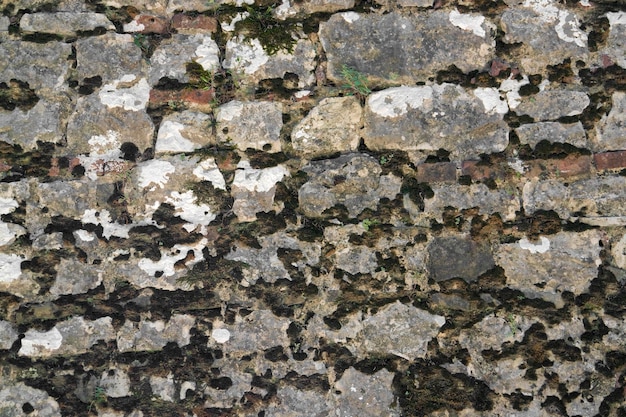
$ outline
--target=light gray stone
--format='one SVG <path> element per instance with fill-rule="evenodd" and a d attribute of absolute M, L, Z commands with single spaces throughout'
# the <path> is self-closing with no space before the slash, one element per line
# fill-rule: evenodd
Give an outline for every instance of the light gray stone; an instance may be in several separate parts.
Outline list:
<path fill-rule="evenodd" d="M 219 48 L 215 41 L 208 35 L 197 34 L 193 35 L 173 34 L 171 38 L 164 40 L 158 47 L 153 54 L 150 60 L 150 70 L 149 81 L 150 85 L 156 85 L 160 79 L 164 77 L 184 83 L 189 82 L 186 66 L 193 61 L 200 64 L 205 71 L 212 72 L 219 68 L 220 64 L 219 57 Z"/>
<path fill-rule="evenodd" d="M 363 329 L 358 339 L 362 344 L 362 350 L 363 356 L 374 355 L 396 355 L 409 361 L 426 356 L 428 344 L 437 334 L 446 321 L 443 316 L 434 315 L 426 311 L 397 302 L 383 308 L 375 314 L 363 319 Z"/>
<path fill-rule="evenodd" d="M 102 282 L 102 269 L 97 266 L 87 264 L 71 259 L 62 259 L 57 269 L 57 276 L 53 285 L 50 289 L 50 293 L 55 296 L 71 294 L 82 294 L 99 286 Z"/>
<path fill-rule="evenodd" d="M 572 217 L 579 218 L 584 222 L 591 221 L 595 218 L 626 216 L 626 194 L 625 181 L 623 177 L 598 177 L 573 181 L 566 186 L 562 181 L 556 180 L 540 181 L 536 180 L 526 183 L 523 189 L 523 202 L 525 213 L 531 215 L 539 210 L 554 210 L 563 220 Z"/>
<path fill-rule="evenodd" d="M 508 144 L 508 127 L 502 117 L 508 110 L 506 103 L 500 99 L 499 91 L 490 88 L 467 91 L 460 86 L 449 84 L 441 85 L 391 88 L 371 94 L 368 98 L 365 111 L 365 129 L 363 134 L 365 142 L 369 149 L 379 150 L 394 149 L 408 150 L 435 151 L 442 148 L 448 150 L 454 159 L 467 159 L 476 158 L 483 153 L 487 154 L 503 151 Z"/>
<path fill-rule="evenodd" d="M 95 344 L 101 340 L 107 342 L 115 338 L 115 332 L 112 325 L 112 319 L 109 317 L 100 318 L 94 321 L 85 320 L 83 317 L 73 317 L 58 324 L 48 331 L 28 330 L 21 342 L 21 347 L 18 353 L 21 356 L 36 357 L 47 357 L 63 355 L 78 355 L 86 352 Z"/>
<path fill-rule="evenodd" d="M 378 265 L 376 257 L 376 251 L 373 249 L 368 247 L 352 245 L 352 246 L 343 248 L 335 253 L 335 265 L 337 268 L 347 272 L 352 275 L 361 274 L 372 274 Z"/>
<path fill-rule="evenodd" d="M 166 378 L 155 376 L 151 376 L 149 381 L 152 393 L 164 401 L 174 402 L 175 396 L 176 391 L 173 376 L 170 372 Z"/>
<path fill-rule="evenodd" d="M 314 13 L 331 13 L 342 10 L 347 10 L 353 8 L 355 4 L 355 0 L 311 0 L 297 1 L 283 0 L 282 4 L 274 9 L 274 15 L 279 19 L 284 19 L 298 17 L 304 17 Z"/>
<path fill-rule="evenodd" d="M 103 3 L 104 5 L 115 8 L 121 8 L 125 6 L 130 6 L 137 9 L 141 12 L 149 12 L 159 14 L 166 14 L 166 9 L 169 3 L 175 4 L 175 2 L 167 0 L 104 0 Z M 182 0 L 177 0 L 177 2 L 181 2 L 189 4 L 198 3 L 200 1 L 190 2 L 186 2 Z"/>
<path fill-rule="evenodd" d="M 588 148 L 587 137 L 581 122 L 577 122 L 572 124 L 563 124 L 556 122 L 540 122 L 523 125 L 515 129 L 521 144 L 528 144 L 533 148 L 540 142 L 545 140 L 551 143 L 566 143 L 581 148 Z"/>
<path fill-rule="evenodd" d="M 206 387 L 203 392 L 206 398 L 210 398 L 210 405 L 216 407 L 225 408 L 229 408 L 240 401 L 246 392 L 249 392 L 252 388 L 251 383 L 253 379 L 253 375 L 237 368 L 240 361 L 238 358 L 233 361 L 219 361 L 218 364 L 222 366 L 220 375 L 230 378 L 232 385 L 226 390 L 214 388 L 210 386 Z"/>
<path fill-rule="evenodd" d="M 424 81 L 440 70 L 444 70 L 453 64 L 465 73 L 480 69 L 491 60 L 495 52 L 495 43 L 492 31 L 495 27 L 482 16 L 473 14 L 461 14 L 454 10 L 450 11 L 438 10 L 423 14 L 404 16 L 396 11 L 386 14 L 360 14 L 353 12 L 346 12 L 335 14 L 327 21 L 320 24 L 319 36 L 328 59 L 328 77 L 338 84 L 343 83 L 342 70 L 344 65 L 354 69 L 366 76 L 372 84 L 404 83 L 408 85 L 420 80 Z"/>
<path fill-rule="evenodd" d="M 226 3 L 228 1 L 219 0 L 215 1 L 193 0 L 170 0 L 166 2 L 167 4 L 166 13 L 171 14 L 175 12 L 203 12 L 211 10 L 219 7 L 219 4 Z M 238 7 L 245 3 L 246 4 L 253 4 L 252 2 L 246 1 L 238 1 Z M 146 3 L 150 3 L 147 0 Z"/>
<path fill-rule="evenodd" d="M 292 386 L 286 385 L 278 388 L 276 395 L 279 400 L 278 404 L 271 404 L 267 411 L 266 416 L 271 417 L 296 417 L 305 415 L 313 417 L 324 417 L 332 415 L 332 406 L 328 404 L 325 396 L 316 391 L 310 390 L 298 389 Z"/>
<path fill-rule="evenodd" d="M 239 162 L 231 188 L 231 195 L 234 199 L 232 210 L 237 216 L 240 222 L 244 222 L 256 220 L 256 213 L 273 211 L 280 212 L 283 206 L 275 204 L 274 199 L 276 188 L 276 184 L 289 175 L 289 171 L 282 165 L 260 169 L 251 168 L 248 160 Z"/>
<path fill-rule="evenodd" d="M 71 61 L 68 59 L 72 51 L 71 45 L 59 42 L 48 44 L 43 44 L 21 41 L 9 40 L 0 44 L 0 54 L 3 58 L 0 62 L 0 81 L 8 84 L 11 79 L 27 82 L 30 88 L 35 90 L 38 97 L 42 90 L 54 90 L 58 92 L 66 89 L 65 84 L 69 76 Z"/>
<path fill-rule="evenodd" d="M 626 270 L 626 234 L 621 237 L 621 239 L 613 244 L 611 249 L 611 253 L 613 257 L 614 264 L 618 267 Z"/>
<path fill-rule="evenodd" d="M 101 388 L 105 390 L 107 396 L 113 398 L 119 398 L 128 396 L 131 394 L 130 385 L 130 379 L 127 373 L 120 369 L 113 369 L 103 372 L 98 385 Z"/>
<path fill-rule="evenodd" d="M 472 184 L 469 186 L 465 186 L 457 184 L 432 184 L 431 187 L 434 193 L 434 197 L 424 199 L 424 210 L 423 214 L 441 221 L 443 212 L 446 207 L 453 207 L 460 210 L 478 207 L 480 214 L 487 214 L 500 213 L 504 220 L 513 220 L 521 207 L 519 192 L 517 188 L 496 189 L 492 190 L 483 184 Z M 404 203 L 405 208 L 415 217 L 419 217 L 421 214 L 413 201 L 406 196 Z"/>
<path fill-rule="evenodd" d="M 8 383 L 0 385 L 0 407 L 3 417 L 20 417 L 25 415 L 23 405 L 27 403 L 31 405 L 36 412 L 37 417 L 57 417 L 61 415 L 61 411 L 59 405 L 55 399 L 48 395 L 46 391 L 33 388 L 21 382 L 12 384 Z"/>
<path fill-rule="evenodd" d="M 550 120 L 555 120 L 561 117 L 580 115 L 591 101 L 586 93 L 578 91 L 571 91 L 558 89 L 552 90 L 545 90 L 533 95 L 522 98 L 519 105 L 515 108 L 515 112 L 519 115 L 528 115 L 537 121 Z"/>
<path fill-rule="evenodd" d="M 33 14 L 27 13 L 23 15 L 20 21 L 20 30 L 24 33 L 45 33 L 63 36 L 73 36 L 80 32 L 94 31 L 95 29 L 102 28 L 106 30 L 115 30 L 115 26 L 111 22 L 104 14 L 94 13 L 84 13 L 57 12 L 53 13 L 37 13 Z"/>
<path fill-rule="evenodd" d="M 307 157 L 314 157 L 327 156 L 339 152 L 357 151 L 358 147 L 362 125 L 362 109 L 356 97 L 350 97 L 325 98 L 315 107 L 308 114 L 293 130 L 291 134 L 292 145 L 295 151 Z"/>
<path fill-rule="evenodd" d="M 146 78 L 146 63 L 142 56 L 141 49 L 135 44 L 132 36 L 128 34 L 107 33 L 106 35 L 83 38 L 75 42 L 77 67 L 76 71 L 78 78 L 81 83 L 87 78 L 100 77 L 103 84 L 110 83 L 129 75 L 134 75 L 138 78 Z"/>
<path fill-rule="evenodd" d="M 325 210 L 339 204 L 345 205 L 350 216 L 354 217 L 367 208 L 375 210 L 380 199 L 384 197 L 393 200 L 400 190 L 400 180 L 392 175 L 380 177 L 382 170 L 379 164 L 375 159 L 368 155 L 354 153 L 344 155 L 335 159 L 311 162 L 303 168 L 310 178 L 300 189 L 298 194 L 300 208 L 307 217 L 323 217 Z"/>
<path fill-rule="evenodd" d="M 129 88 L 122 87 L 118 89 L 119 83 L 114 83 L 105 86 L 106 90 L 100 90 L 100 94 L 93 94 L 79 99 L 74 113 L 68 121 L 67 132 L 67 151 L 76 154 L 83 154 L 93 157 L 93 161 L 85 160 L 83 166 L 88 166 L 90 162 L 95 163 L 98 159 L 116 161 L 120 160 L 121 152 L 120 148 L 123 143 L 130 142 L 137 146 L 140 153 L 152 147 L 154 130 L 153 122 L 145 110 L 148 100 L 149 89 L 147 81 L 143 78 L 138 80 L 132 79 L 133 85 Z"/>
<path fill-rule="evenodd" d="M 335 389 L 340 392 L 335 394 L 335 415 L 338 417 L 349 417 L 353 416 L 372 417 L 378 417 L 382 416 L 391 417 L 401 416 L 399 410 L 395 408 L 394 403 L 397 401 L 393 393 L 392 384 L 394 374 L 385 369 L 379 371 L 372 375 L 366 375 L 350 367 L 343 374 L 340 380 L 335 383 Z"/>
<path fill-rule="evenodd" d="M 554 303 L 557 308 L 563 307 L 564 302 L 560 295 L 567 290 L 577 296 L 587 291 L 593 279 L 597 277 L 598 267 L 601 263 L 600 256 L 600 245 L 601 233 L 596 230 L 589 230 L 580 233 L 562 232 L 548 236 L 541 236 L 538 241 L 533 242 L 523 239 L 515 243 L 500 245 L 495 252 L 496 263 L 504 269 L 507 280 L 507 284 L 510 288 L 517 289 L 530 298 L 539 298 Z"/>
<path fill-rule="evenodd" d="M 61 102 L 51 102 L 44 100 L 39 100 L 37 104 L 31 109 L 26 111 L 17 108 L 10 112 L 6 111 L 0 110 L 0 141 L 13 145 L 17 145 L 21 146 L 23 150 L 28 151 L 37 148 L 37 141 L 41 142 L 58 143 L 62 141 L 64 132 L 63 119 L 68 116 L 67 102 L 64 106 Z"/>
<path fill-rule="evenodd" d="M 604 115 L 596 126 L 596 135 L 593 144 L 593 150 L 597 151 L 618 150 L 626 149 L 626 92 L 614 92 L 612 96 L 612 107 L 608 115 Z"/>
<path fill-rule="evenodd" d="M 5 350 L 10 349 L 13 344 L 18 338 L 19 334 L 12 324 L 8 321 L 0 320 L 0 350 Z"/>
<path fill-rule="evenodd" d="M 0 36 L 4 35 L 8 32 L 10 24 L 10 19 L 6 16 L 0 16 Z"/>
<path fill-rule="evenodd" d="M 315 77 L 313 73 L 315 69 L 316 48 L 309 39 L 299 39 L 294 46 L 293 53 L 283 50 L 269 56 L 258 39 L 246 39 L 241 35 L 228 40 L 226 46 L 225 57 L 223 63 L 223 67 L 234 72 L 242 84 L 257 84 L 260 80 L 274 78 L 283 78 L 287 72 L 298 76 L 297 88 L 305 88 L 311 86 L 315 83 Z"/>
<path fill-rule="evenodd" d="M 219 322 L 213 322 L 214 328 L 223 328 L 229 330 L 231 335 L 229 340 L 218 345 L 224 352 L 234 354 L 248 354 L 254 352 L 259 352 L 277 346 L 289 346 L 289 339 L 286 332 L 291 322 L 289 319 L 275 316 L 270 310 L 257 310 L 244 317 L 237 316 L 234 324 L 227 324 Z M 213 346 L 216 342 L 210 338 L 208 346 Z"/>
<path fill-rule="evenodd" d="M 247 149 L 264 150 L 270 152 L 280 152 L 282 148 L 280 140 L 280 132 L 283 125 L 282 118 L 282 104 L 273 102 L 243 102 L 234 100 L 218 108 L 216 112 L 217 130 L 217 139 L 219 143 L 233 145 L 243 151 Z"/>
<path fill-rule="evenodd" d="M 180 113 L 173 113 L 164 117 L 160 124 L 155 147 L 156 154 L 168 153 L 191 152 L 195 150 L 211 144 L 216 144 L 216 138 L 212 131 L 211 124 L 212 119 L 208 114 L 186 110 Z"/>
<path fill-rule="evenodd" d="M 576 57 L 576 59 L 585 60 L 589 53 L 587 46 L 587 35 L 580 27 L 580 22 L 577 16 L 569 10 L 564 9 L 553 4 L 538 2 L 528 2 L 531 8 L 510 8 L 504 11 L 501 16 L 501 25 L 505 34 L 503 41 L 510 44 L 522 42 L 523 46 L 513 53 L 523 73 L 533 74 L 545 72 L 547 65 L 556 65 L 571 57 Z"/>
<path fill-rule="evenodd" d="M 38 197 L 40 209 L 46 208 L 50 216 L 60 215 L 70 218 L 81 218 L 85 212 L 92 206 L 96 205 L 97 194 L 97 188 L 85 182 L 77 182 L 56 181 L 47 183 L 39 183 L 34 186 L 33 194 Z"/>
<path fill-rule="evenodd" d="M 139 323 L 135 323 L 128 320 L 121 326 L 117 333 L 117 345 L 120 352 L 139 351 L 156 351 L 161 350 L 168 342 L 176 342 L 180 348 L 190 343 L 190 330 L 195 324 L 195 317 L 188 315 L 175 314 L 171 316 L 170 320 L 166 322 L 162 320 L 153 321 L 143 320 Z"/>
<path fill-rule="evenodd" d="M 447 237 L 436 237 L 428 244 L 428 270 L 432 279 L 438 282 L 454 278 L 461 278 L 467 282 L 473 282 L 478 276 L 494 267 L 494 260 L 489 247 L 484 244 L 478 243 L 469 238 L 453 236 Z"/>

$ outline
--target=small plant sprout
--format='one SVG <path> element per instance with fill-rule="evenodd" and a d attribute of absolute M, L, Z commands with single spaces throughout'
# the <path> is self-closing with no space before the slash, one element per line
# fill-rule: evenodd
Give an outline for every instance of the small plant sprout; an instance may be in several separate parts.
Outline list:
<path fill-rule="evenodd" d="M 368 232 L 373 225 L 379 224 L 378 220 L 374 219 L 365 219 L 362 221 L 362 225 L 365 231 Z"/>
<path fill-rule="evenodd" d="M 92 408 L 95 406 L 96 408 L 101 405 L 105 404 L 107 401 L 106 391 L 104 387 L 96 386 L 93 393 L 92 399 L 89 405 L 88 412 L 91 412 Z"/>
<path fill-rule="evenodd" d="M 366 76 L 355 69 L 347 66 L 344 64 L 341 69 L 341 75 L 345 82 L 343 88 L 348 90 L 351 94 L 359 96 L 359 98 L 364 98 L 371 93 L 371 89 L 367 85 L 367 81 Z"/>

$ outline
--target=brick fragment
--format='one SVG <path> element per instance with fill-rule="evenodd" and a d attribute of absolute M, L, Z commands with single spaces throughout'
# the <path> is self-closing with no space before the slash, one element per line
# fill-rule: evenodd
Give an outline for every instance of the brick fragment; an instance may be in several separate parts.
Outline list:
<path fill-rule="evenodd" d="M 569 155 L 563 159 L 532 160 L 525 163 L 527 177 L 556 177 L 567 178 L 587 175 L 592 171 L 591 155 Z"/>
<path fill-rule="evenodd" d="M 0 160 L 0 172 L 5 172 L 9 171 L 12 167 L 11 165 L 7 164 L 5 160 Z"/>
<path fill-rule="evenodd" d="M 215 92 L 213 88 L 208 90 L 200 89 L 168 90 L 158 90 L 154 89 L 150 91 L 149 107 L 154 108 L 171 105 L 182 106 L 201 111 L 208 111 L 212 110 L 213 106 L 212 102 L 215 96 Z"/>
<path fill-rule="evenodd" d="M 435 182 L 455 183 L 457 179 L 456 174 L 456 165 L 451 162 L 439 162 L 437 163 L 425 163 L 417 166 L 417 175 L 416 177 L 419 182 L 424 182 L 428 183 Z"/>
<path fill-rule="evenodd" d="M 473 181 L 481 181 L 487 179 L 496 177 L 496 171 L 493 166 L 481 164 L 477 161 L 471 160 L 467 160 L 462 162 L 461 170 L 463 175 L 470 176 Z"/>
<path fill-rule="evenodd" d="M 595 166 L 598 171 L 615 170 L 622 169 L 626 168 L 626 151 L 616 151 L 612 152 L 606 152 L 598 153 L 593 155 Z"/>
<path fill-rule="evenodd" d="M 133 32 L 145 34 L 164 34 L 169 32 L 169 21 L 162 17 L 154 15 L 145 14 L 141 14 L 136 16 L 132 22 L 124 25 L 124 30 L 127 32 Z"/>
<path fill-rule="evenodd" d="M 212 17 L 203 15 L 191 16 L 180 13 L 175 15 L 174 15 L 171 22 L 172 28 L 176 29 L 180 33 L 197 33 L 202 32 L 215 33 L 217 30 L 218 21 Z"/>

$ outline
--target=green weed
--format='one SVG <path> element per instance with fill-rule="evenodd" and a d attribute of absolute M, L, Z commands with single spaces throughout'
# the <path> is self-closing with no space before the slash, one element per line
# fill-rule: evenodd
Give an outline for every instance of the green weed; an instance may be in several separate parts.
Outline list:
<path fill-rule="evenodd" d="M 346 89 L 351 94 L 359 96 L 359 98 L 364 98 L 372 92 L 368 86 L 366 76 L 355 69 L 347 66 L 344 64 L 341 70 L 341 77 L 344 79 L 345 83 L 342 88 Z"/>

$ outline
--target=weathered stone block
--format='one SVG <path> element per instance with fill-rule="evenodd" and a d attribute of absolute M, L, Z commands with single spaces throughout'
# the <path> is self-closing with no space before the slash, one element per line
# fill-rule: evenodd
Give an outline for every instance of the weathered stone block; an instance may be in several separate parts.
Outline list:
<path fill-rule="evenodd" d="M 596 124 L 596 135 L 593 144 L 593 150 L 597 151 L 622 150 L 626 148 L 626 92 L 614 92 L 612 96 L 612 107 L 608 115 L 604 115 L 600 121 Z"/>
<path fill-rule="evenodd" d="M 519 104 L 514 111 L 519 115 L 527 115 L 538 121 L 541 120 L 555 120 L 561 117 L 580 115 L 589 104 L 590 100 L 586 93 L 578 91 L 558 90 L 545 90 L 533 95 L 522 98 Z"/>
<path fill-rule="evenodd" d="M 45 33 L 63 36 L 73 36 L 80 32 L 94 31 L 99 28 L 106 30 L 115 30 L 115 26 L 112 23 L 104 14 L 94 13 L 83 13 L 58 12 L 54 13 L 39 13 L 31 14 L 27 13 L 23 15 L 20 21 L 20 28 L 23 33 Z"/>
<path fill-rule="evenodd" d="M 606 152 L 594 154 L 593 158 L 597 171 L 616 170 L 620 170 L 626 168 L 626 151 L 617 151 L 613 152 Z"/>
<path fill-rule="evenodd" d="M 474 281 L 478 276 L 495 266 L 493 257 L 488 246 L 475 242 L 469 238 L 461 237 L 451 236 L 449 237 L 439 237 L 432 240 L 428 246 L 428 270 L 431 278 L 437 282 L 455 278 L 461 278 L 468 282 Z"/>
<path fill-rule="evenodd" d="M 344 65 L 354 69 L 368 77 L 371 82 L 378 84 L 401 83 L 411 84 L 419 80 L 423 80 L 440 70 L 444 70 L 453 64 L 466 73 L 481 68 L 492 59 L 495 51 L 495 42 L 491 31 L 495 27 L 482 16 L 470 14 L 460 14 L 457 10 L 447 11 L 440 10 L 409 16 L 404 16 L 396 12 L 385 14 L 360 14 L 353 12 L 338 13 L 320 25 L 319 35 L 328 59 L 328 77 L 338 83 L 342 82 L 342 69 Z"/>
<path fill-rule="evenodd" d="M 110 83 L 122 79 L 126 76 L 133 75 L 139 78 L 145 77 L 146 67 L 146 62 L 143 58 L 141 49 L 136 45 L 132 36 L 128 34 L 108 33 L 104 35 L 79 39 L 75 42 L 77 66 L 76 71 L 80 83 L 89 78 L 100 77 L 102 84 Z"/>
<path fill-rule="evenodd" d="M 231 101 L 217 109 L 216 115 L 217 127 L 217 139 L 219 143 L 233 145 L 242 151 L 248 149 L 263 150 L 269 152 L 280 152 L 282 148 L 280 140 L 280 132 L 283 124 L 282 119 L 282 104 L 274 102 L 251 102 Z"/>
<path fill-rule="evenodd" d="M 565 143 L 570 144 L 579 148 L 587 148 L 588 144 L 587 137 L 581 122 L 570 124 L 563 124 L 555 122 L 538 122 L 540 123 L 525 124 L 515 129 L 521 144 L 528 144 L 533 148 L 540 142 L 545 140 L 551 143 Z"/>
<path fill-rule="evenodd" d="M 128 320 L 121 326 L 117 333 L 117 345 L 120 352 L 139 351 L 156 351 L 161 350 L 168 342 L 175 342 L 181 347 L 188 345 L 190 341 L 190 330 L 195 324 L 195 317 L 184 314 L 175 314 L 166 322 L 162 320 L 153 321 L 143 320 L 139 323 L 135 323 Z"/>
<path fill-rule="evenodd" d="M 441 149 L 448 150 L 454 159 L 467 159 L 504 150 L 508 144 L 508 127 L 503 120 L 503 114 L 509 111 L 506 103 L 501 101 L 498 90 L 492 89 L 485 89 L 468 92 L 459 86 L 450 84 L 441 85 L 391 88 L 371 94 L 368 98 L 365 111 L 365 129 L 363 135 L 368 148 L 378 150 L 392 149 L 434 151 Z"/>
<path fill-rule="evenodd" d="M 294 150 L 308 157 L 328 156 L 338 152 L 357 151 L 360 136 L 359 132 L 362 127 L 362 109 L 356 97 L 325 98 L 315 107 L 309 113 L 292 131 L 291 138 Z"/>
<path fill-rule="evenodd" d="M 161 122 L 158 133 L 155 148 L 156 154 L 165 153 L 190 152 L 211 144 L 215 144 L 215 137 L 212 131 L 211 122 L 211 117 L 204 113 L 188 111 L 184 111 L 180 113 L 173 113 L 165 117 Z"/>

